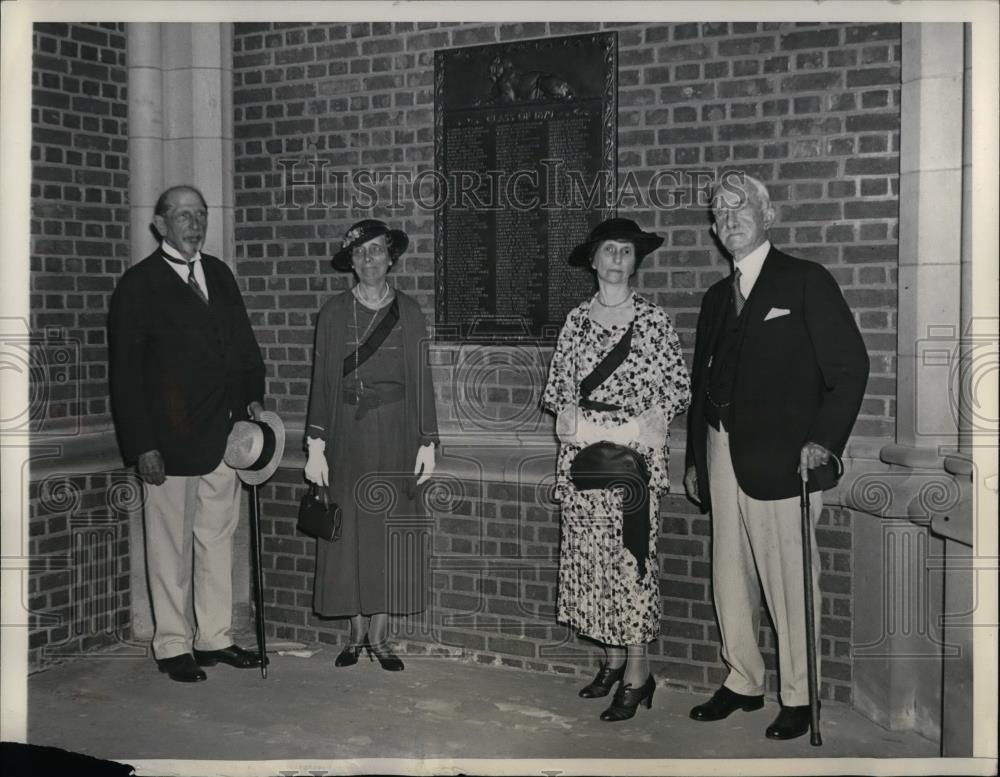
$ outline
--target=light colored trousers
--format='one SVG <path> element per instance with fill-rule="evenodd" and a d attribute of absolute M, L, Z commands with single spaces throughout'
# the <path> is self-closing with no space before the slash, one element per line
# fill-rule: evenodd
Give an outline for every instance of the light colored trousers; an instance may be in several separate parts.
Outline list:
<path fill-rule="evenodd" d="M 217 650 L 233 644 L 230 635 L 232 616 L 232 554 L 233 536 L 239 520 L 240 489 L 235 470 L 221 462 L 213 472 L 200 476 L 170 476 L 159 486 L 145 485 L 145 527 L 147 572 L 155 627 L 152 645 L 155 658 L 164 659 L 198 650 Z"/>
<path fill-rule="evenodd" d="M 800 497 L 768 501 L 754 500 L 740 489 L 733 469 L 728 432 L 708 428 L 708 462 L 713 544 L 712 560 L 714 601 L 720 625 L 723 660 L 730 672 L 723 684 L 733 692 L 748 695 L 763 694 L 765 686 L 765 665 L 758 646 L 761 588 L 774 624 L 777 640 L 781 704 L 788 706 L 808 705 L 808 690 L 805 625 L 805 608 Z M 812 548 L 812 569 L 818 662 L 821 596 L 819 590 L 820 561 L 815 539 L 815 526 L 822 507 L 822 492 L 810 493 Z"/>

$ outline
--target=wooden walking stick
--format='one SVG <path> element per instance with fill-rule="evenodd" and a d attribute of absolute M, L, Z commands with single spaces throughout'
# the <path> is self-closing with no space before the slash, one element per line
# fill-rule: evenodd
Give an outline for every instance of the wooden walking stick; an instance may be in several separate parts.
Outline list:
<path fill-rule="evenodd" d="M 810 712 L 810 744 L 814 746 L 822 745 L 819 723 L 819 710 L 815 623 L 813 593 L 812 552 L 812 539 L 808 485 L 809 470 L 807 461 L 802 461 L 800 465 L 801 485 L 801 523 L 803 558 L 807 653 L 808 696 Z"/>
<path fill-rule="evenodd" d="M 264 615 L 263 588 L 263 579 L 261 547 L 260 510 L 258 488 L 256 484 L 251 484 L 250 520 L 251 548 L 254 570 L 254 589 L 256 632 L 261 664 L 261 674 L 263 679 L 267 678 L 266 634 Z"/>

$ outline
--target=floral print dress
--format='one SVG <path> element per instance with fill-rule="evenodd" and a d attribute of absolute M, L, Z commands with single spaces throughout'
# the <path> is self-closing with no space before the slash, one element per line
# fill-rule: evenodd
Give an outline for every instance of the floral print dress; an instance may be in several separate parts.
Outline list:
<path fill-rule="evenodd" d="M 623 546 L 621 493 L 617 490 L 576 490 L 569 478 L 570 464 L 583 445 L 571 442 L 559 444 L 554 498 L 561 503 L 561 536 L 556 619 L 576 629 L 580 634 L 610 645 L 642 644 L 659 636 L 660 603 L 655 543 L 659 532 L 659 498 L 669 490 L 667 467 L 667 438 L 662 445 L 652 446 L 638 442 L 629 445 L 644 456 L 651 473 L 649 539 L 646 573 L 640 578 L 635 557 Z M 690 380 L 676 333 L 667 312 L 633 292 L 634 326 L 630 354 L 614 373 L 590 394 L 590 399 L 620 406 L 618 411 L 581 410 L 584 420 L 610 428 L 638 419 L 640 424 L 659 413 L 665 427 L 675 415 L 686 410 L 690 401 Z M 590 319 L 590 299 L 570 311 L 559 336 L 542 401 L 544 407 L 555 415 L 578 403 L 580 383 L 618 342 L 628 325 L 606 328 Z"/>

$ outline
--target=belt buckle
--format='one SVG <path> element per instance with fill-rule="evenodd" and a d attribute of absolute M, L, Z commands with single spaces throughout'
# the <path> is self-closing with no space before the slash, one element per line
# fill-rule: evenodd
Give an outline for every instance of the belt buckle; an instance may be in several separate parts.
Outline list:
<path fill-rule="evenodd" d="M 369 410 L 374 409 L 380 406 L 382 402 L 381 397 L 378 392 L 370 389 L 358 392 L 357 410 L 355 416 L 356 420 L 360 420 L 366 415 Z"/>

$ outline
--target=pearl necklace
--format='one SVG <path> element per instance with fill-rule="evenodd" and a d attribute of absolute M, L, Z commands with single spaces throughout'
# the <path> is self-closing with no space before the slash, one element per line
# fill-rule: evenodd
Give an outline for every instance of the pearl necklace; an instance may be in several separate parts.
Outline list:
<path fill-rule="evenodd" d="M 616 303 L 608 304 L 601 300 L 601 292 L 597 291 L 596 300 L 600 306 L 610 309 L 619 307 L 631 300 L 632 297 L 631 290 L 624 299 Z"/>
<path fill-rule="evenodd" d="M 360 291 L 360 284 L 353 287 L 352 292 L 357 300 L 361 301 L 365 305 L 371 308 L 373 307 L 377 309 L 386 299 L 390 295 L 391 288 L 386 280 L 385 285 L 385 290 L 381 297 L 376 302 L 370 302 L 364 298 Z"/>

